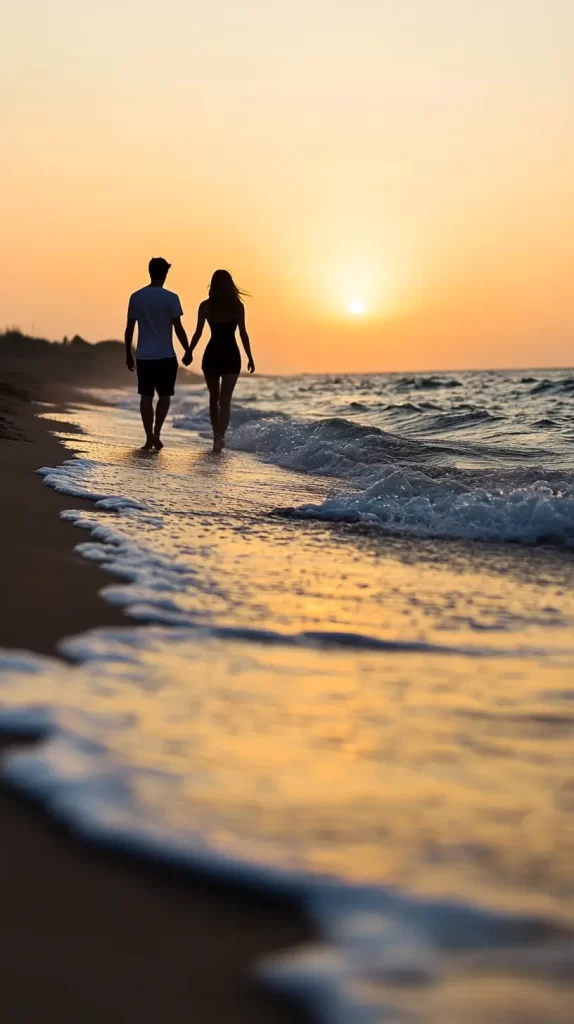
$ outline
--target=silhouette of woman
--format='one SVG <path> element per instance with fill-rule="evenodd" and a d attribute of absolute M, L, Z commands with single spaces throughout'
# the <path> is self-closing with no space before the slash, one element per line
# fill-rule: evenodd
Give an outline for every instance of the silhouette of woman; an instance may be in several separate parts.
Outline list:
<path fill-rule="evenodd" d="M 245 322 L 245 308 L 240 297 L 245 294 L 238 288 L 229 272 L 225 270 L 216 270 L 211 280 L 208 298 L 199 305 L 196 329 L 190 341 L 190 348 L 183 361 L 186 366 L 192 362 L 192 352 L 200 341 L 206 320 L 211 330 L 211 336 L 204 353 L 202 367 L 210 398 L 210 415 L 214 439 L 214 451 L 220 451 L 225 445 L 225 434 L 229 423 L 231 399 L 241 368 L 241 355 L 235 338 L 237 327 L 248 359 L 248 373 L 253 373 L 255 369 Z"/>

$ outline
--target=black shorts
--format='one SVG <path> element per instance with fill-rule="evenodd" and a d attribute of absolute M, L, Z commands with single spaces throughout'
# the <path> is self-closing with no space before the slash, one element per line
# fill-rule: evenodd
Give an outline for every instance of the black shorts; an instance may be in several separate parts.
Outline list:
<path fill-rule="evenodd" d="M 153 397 L 155 390 L 161 396 L 173 396 L 174 392 L 178 368 L 177 358 L 175 356 L 161 359 L 136 359 L 138 386 L 138 393 L 143 396 Z"/>

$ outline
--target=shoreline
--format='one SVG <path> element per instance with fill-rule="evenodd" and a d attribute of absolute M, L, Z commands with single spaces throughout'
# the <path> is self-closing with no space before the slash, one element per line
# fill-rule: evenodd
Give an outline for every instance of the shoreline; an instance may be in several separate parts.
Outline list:
<path fill-rule="evenodd" d="M 29 1024 L 33 1020 L 57 1020 L 64 1024 L 112 1024 L 198 1021 L 218 1024 L 294 1024 L 309 1019 L 303 1009 L 265 991 L 255 983 L 251 972 L 258 957 L 290 948 L 310 938 L 311 930 L 300 911 L 273 898 L 90 845 L 49 816 L 41 805 L 0 782 L 0 899 L 3 909 L 0 944 L 3 973 L 2 1009 L 10 1024 Z M 70 454 L 50 432 L 47 422 L 36 417 L 37 408 L 12 388 L 0 424 L 0 467 L 7 497 L 0 507 L 0 541 L 6 584 L 1 592 L 0 646 L 54 656 L 59 639 L 94 627 L 130 624 L 120 611 L 103 601 L 98 592 L 110 578 L 104 570 L 73 553 L 76 536 L 72 525 L 59 518 L 59 512 L 70 507 L 89 508 L 91 502 L 62 496 L 44 485 L 35 470 L 44 465 L 58 465 Z M 0 734 L 0 756 L 32 741 Z M 67 394 L 57 400 L 65 409 Z"/>

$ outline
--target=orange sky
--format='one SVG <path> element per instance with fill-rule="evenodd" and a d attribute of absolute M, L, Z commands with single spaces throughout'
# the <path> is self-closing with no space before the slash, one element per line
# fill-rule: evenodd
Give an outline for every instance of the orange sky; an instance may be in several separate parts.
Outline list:
<path fill-rule="evenodd" d="M 169 284 L 181 294 L 189 329 L 213 268 L 226 265 L 250 292 L 249 315 L 253 345 L 261 371 L 352 371 L 494 366 L 572 365 L 574 336 L 574 4 L 569 0 L 436 0 L 200 0 L 102 0 L 90 6 L 70 0 L 22 0 L 2 15 L 0 65 L 3 89 L 0 215 L 3 229 L 0 322 L 53 338 L 79 333 L 91 340 L 122 336 L 127 295 L 145 282 L 148 257 L 162 254 L 174 264 Z M 353 299 L 365 304 L 365 314 L 353 316 L 347 311 Z"/>

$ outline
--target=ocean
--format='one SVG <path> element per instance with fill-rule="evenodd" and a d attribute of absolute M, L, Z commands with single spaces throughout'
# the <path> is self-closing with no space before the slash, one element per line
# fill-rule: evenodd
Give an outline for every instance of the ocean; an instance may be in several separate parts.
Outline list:
<path fill-rule="evenodd" d="M 78 529 L 78 551 L 111 572 L 102 596 L 126 611 L 125 628 L 101 629 L 61 641 L 64 660 L 0 651 L 0 728 L 43 734 L 42 744 L 10 753 L 2 771 L 12 784 L 36 795 L 82 836 L 258 889 L 274 890 L 305 906 L 322 940 L 253 966 L 260 981 L 302 1001 L 325 1024 L 572 1024 L 574 1009 L 574 372 L 528 371 L 241 378 L 237 388 L 226 451 L 212 455 L 205 386 L 184 377 L 172 407 L 161 454 L 143 453 L 137 396 L 126 390 L 99 392 L 63 415 L 47 409 L 47 418 L 74 423 L 76 431 L 58 434 L 75 455 L 57 467 L 38 467 L 46 485 L 72 497 L 89 497 L 92 509 L 63 513 Z"/>

